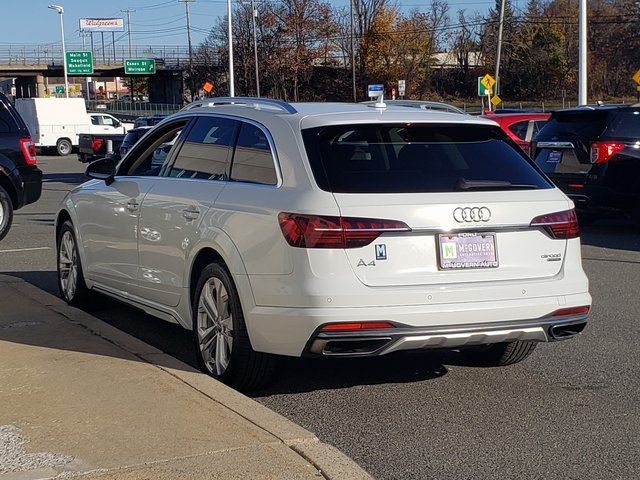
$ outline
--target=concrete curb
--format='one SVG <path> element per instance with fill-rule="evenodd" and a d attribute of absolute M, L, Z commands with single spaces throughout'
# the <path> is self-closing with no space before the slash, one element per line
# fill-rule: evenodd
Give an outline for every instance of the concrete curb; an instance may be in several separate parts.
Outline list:
<path fill-rule="evenodd" d="M 272 435 L 322 472 L 323 476 L 330 480 L 363 480 L 372 478 L 365 470 L 336 448 L 320 441 L 314 434 L 266 407 L 154 347 L 104 322 L 81 310 L 67 305 L 63 300 L 28 283 L 19 278 L 0 274 L 0 284 L 8 284 L 36 302 L 56 312 L 71 322 L 112 343 L 172 376 Z"/>

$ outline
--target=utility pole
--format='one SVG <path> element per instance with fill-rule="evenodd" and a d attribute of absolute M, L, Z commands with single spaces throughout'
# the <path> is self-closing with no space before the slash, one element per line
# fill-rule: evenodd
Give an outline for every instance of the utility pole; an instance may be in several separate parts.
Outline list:
<path fill-rule="evenodd" d="M 496 83 L 495 86 L 495 94 L 499 94 L 500 84 L 499 76 L 501 56 L 503 32 L 505 9 L 506 0 L 501 0 L 501 4 L 499 22 L 498 36 L 497 47 L 496 59 L 495 78 Z"/>
<path fill-rule="evenodd" d="M 131 13 L 133 13 L 137 10 L 129 9 L 124 9 L 120 11 L 127 14 L 127 22 L 128 44 L 128 56 L 130 60 L 132 56 L 132 43 L 131 20 Z M 133 77 L 130 77 L 130 102 L 133 103 L 134 96 L 134 92 Z"/>
<path fill-rule="evenodd" d="M 189 71 L 191 100 L 192 102 L 194 99 L 195 82 L 193 76 L 193 66 L 192 49 L 192 45 L 190 23 L 190 16 L 189 3 L 190 3 L 196 0 L 177 0 L 180 2 L 185 4 L 186 23 L 188 42 L 189 67 Z"/>
<path fill-rule="evenodd" d="M 120 11 L 127 14 L 127 22 L 128 44 L 128 51 L 129 57 L 130 59 L 132 55 L 132 51 L 131 20 L 131 13 L 137 12 L 135 11 L 137 10 L 129 9 L 124 9 Z"/>
<path fill-rule="evenodd" d="M 234 78 L 233 51 L 233 38 L 232 15 L 232 0 L 227 0 L 228 27 L 228 39 L 229 61 L 229 89 L 230 97 L 235 97 Z"/>
<path fill-rule="evenodd" d="M 587 97 L 587 0 L 580 0 L 579 3 L 579 84 L 578 105 L 586 105 L 588 100 Z"/>
<path fill-rule="evenodd" d="M 258 61 L 257 39 L 256 20 L 258 14 L 257 10 L 254 4 L 254 0 L 251 0 L 252 17 L 253 25 L 254 54 L 255 64 L 256 89 L 257 96 L 259 99 L 261 95 L 260 90 L 259 70 Z"/>
<path fill-rule="evenodd" d="M 354 32 L 353 9 L 353 4 L 354 0 L 350 0 L 350 34 L 351 56 L 352 77 L 353 99 L 354 103 L 358 102 L 357 101 L 356 76 L 355 58 L 356 58 L 355 52 L 354 39 Z"/>

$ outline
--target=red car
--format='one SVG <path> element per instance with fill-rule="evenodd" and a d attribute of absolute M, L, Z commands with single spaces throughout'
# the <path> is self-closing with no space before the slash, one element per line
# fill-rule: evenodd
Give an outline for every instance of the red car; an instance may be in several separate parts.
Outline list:
<path fill-rule="evenodd" d="M 514 141 L 529 155 L 531 151 L 531 143 L 533 138 L 550 118 L 550 113 L 508 113 L 503 114 L 485 114 L 483 117 L 497 122 L 502 129 Z"/>

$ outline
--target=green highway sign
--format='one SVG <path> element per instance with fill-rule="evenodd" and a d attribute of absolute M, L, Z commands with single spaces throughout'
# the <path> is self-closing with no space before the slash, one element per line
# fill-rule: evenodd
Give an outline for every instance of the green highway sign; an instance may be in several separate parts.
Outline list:
<path fill-rule="evenodd" d="M 130 75 L 151 75 L 156 73 L 156 69 L 155 60 L 151 59 L 126 59 L 124 64 L 125 70 L 125 74 Z"/>
<path fill-rule="evenodd" d="M 65 87 L 61 85 L 57 85 L 54 90 L 55 92 L 55 94 L 64 94 L 65 88 Z"/>
<path fill-rule="evenodd" d="M 66 70 L 68 75 L 92 75 L 94 72 L 92 51 L 70 51 L 66 53 Z"/>

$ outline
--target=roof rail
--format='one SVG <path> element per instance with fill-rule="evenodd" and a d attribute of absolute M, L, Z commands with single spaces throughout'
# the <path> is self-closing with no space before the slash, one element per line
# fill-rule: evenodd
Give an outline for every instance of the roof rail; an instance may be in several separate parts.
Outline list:
<path fill-rule="evenodd" d="M 260 109 L 260 108 L 275 109 L 285 113 L 294 114 L 299 112 L 289 103 L 281 100 L 265 98 L 249 97 L 214 97 L 207 99 L 199 100 L 192 103 L 183 108 L 182 110 L 187 110 L 200 107 L 211 107 L 225 105 L 233 105 L 250 107 Z"/>

